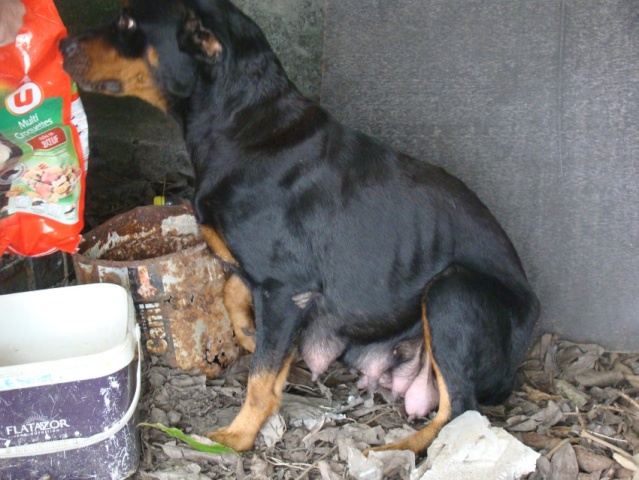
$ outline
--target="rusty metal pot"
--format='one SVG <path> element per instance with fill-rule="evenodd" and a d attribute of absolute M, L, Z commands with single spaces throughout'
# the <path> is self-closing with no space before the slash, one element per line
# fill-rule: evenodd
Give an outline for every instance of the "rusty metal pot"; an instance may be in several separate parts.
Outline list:
<path fill-rule="evenodd" d="M 222 301 L 222 291 L 227 275 L 222 265 L 210 252 L 200 233 L 190 205 L 139 207 L 111 219 L 85 235 L 78 253 L 72 256 L 78 283 L 113 283 L 123 286 L 131 293 L 147 353 L 157 356 L 162 364 L 186 370 L 198 368 L 209 378 L 215 377 L 238 357 L 240 350 L 233 333 L 230 321 Z"/>

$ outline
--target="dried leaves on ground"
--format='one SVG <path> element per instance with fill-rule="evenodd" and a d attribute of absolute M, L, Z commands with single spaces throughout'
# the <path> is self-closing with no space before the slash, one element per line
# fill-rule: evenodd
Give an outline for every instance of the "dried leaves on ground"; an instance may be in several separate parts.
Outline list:
<path fill-rule="evenodd" d="M 599 346 L 571 343 L 546 334 L 533 346 L 520 370 L 518 384 L 506 405 L 481 409 L 493 425 L 503 428 L 540 453 L 536 472 L 529 476 L 529 480 L 553 479 L 570 480 L 639 479 L 639 354 L 622 354 L 607 352 Z M 154 429 L 142 429 L 143 455 L 136 479 L 164 480 L 237 479 L 318 479 L 366 478 L 360 453 L 367 447 L 388 443 L 422 427 L 429 419 L 408 423 L 401 404 L 382 391 L 371 397 L 356 388 L 357 375 L 336 364 L 319 384 L 312 382 L 302 363 L 293 368 L 280 412 L 269 420 L 260 433 L 255 450 L 241 455 L 214 455 L 193 450 Z M 245 391 L 249 355 L 236 362 L 220 379 L 208 380 L 198 372 L 184 372 L 159 365 L 156 358 L 146 364 L 145 375 L 146 392 L 140 404 L 141 420 L 178 428 L 191 435 L 201 435 L 214 428 L 228 424 L 239 410 Z M 385 456 L 381 470 L 384 479 L 409 479 L 416 463 L 423 461 L 406 452 Z"/>

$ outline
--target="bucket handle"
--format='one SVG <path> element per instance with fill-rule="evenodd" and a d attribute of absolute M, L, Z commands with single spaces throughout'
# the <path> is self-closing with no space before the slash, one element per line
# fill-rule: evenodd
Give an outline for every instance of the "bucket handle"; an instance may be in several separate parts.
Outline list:
<path fill-rule="evenodd" d="M 135 325 L 135 335 L 137 342 L 138 357 L 136 387 L 133 399 L 125 415 L 110 427 L 103 431 L 90 437 L 59 440 L 49 442 L 30 444 L 4 448 L 0 448 L 0 459 L 5 458 L 17 458 L 21 457 L 51 454 L 88 447 L 108 439 L 122 429 L 129 421 L 135 413 L 140 396 L 141 388 L 141 364 L 142 360 L 141 337 L 139 325 Z"/>

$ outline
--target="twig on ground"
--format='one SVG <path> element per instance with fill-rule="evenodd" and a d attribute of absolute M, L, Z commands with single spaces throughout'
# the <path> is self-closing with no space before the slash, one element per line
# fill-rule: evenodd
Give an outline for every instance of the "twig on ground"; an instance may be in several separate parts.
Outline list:
<path fill-rule="evenodd" d="M 631 462 L 636 465 L 636 463 L 632 455 L 628 453 L 622 449 L 606 441 L 599 438 L 590 432 L 586 431 L 582 431 L 580 435 L 583 438 L 585 438 L 601 445 L 615 452 L 621 456 L 625 459 Z"/>
<path fill-rule="evenodd" d="M 546 458 L 550 460 L 555 453 L 561 448 L 565 445 L 570 443 L 572 439 L 568 438 L 565 438 L 560 442 L 545 455 Z"/>
<path fill-rule="evenodd" d="M 312 470 L 317 467 L 318 463 L 334 453 L 337 449 L 338 447 L 336 444 L 334 447 L 313 462 L 308 468 L 301 472 L 301 474 L 294 479 L 296 480 L 300 480 Z"/>
<path fill-rule="evenodd" d="M 627 401 L 638 410 L 639 410 L 639 403 L 632 398 L 624 392 L 620 392 L 619 395 L 621 397 Z"/>

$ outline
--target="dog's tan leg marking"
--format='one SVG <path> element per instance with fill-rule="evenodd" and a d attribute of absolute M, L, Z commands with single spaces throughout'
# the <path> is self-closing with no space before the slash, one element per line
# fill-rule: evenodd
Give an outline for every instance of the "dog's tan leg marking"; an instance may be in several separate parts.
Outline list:
<path fill-rule="evenodd" d="M 223 239 L 220 236 L 213 228 L 205 225 L 200 225 L 200 230 L 204 239 L 215 255 L 224 261 L 232 265 L 238 265 L 238 263 L 231 253 Z"/>
<path fill-rule="evenodd" d="M 433 441 L 437 436 L 441 429 L 450 421 L 452 412 L 452 406 L 448 390 L 444 379 L 432 351 L 432 342 L 426 309 L 425 296 L 422 302 L 422 314 L 426 352 L 429 356 L 432 362 L 432 366 L 436 377 L 439 394 L 440 395 L 438 412 L 432 422 L 417 432 L 402 440 L 392 444 L 367 450 L 365 454 L 372 450 L 376 451 L 395 450 L 410 450 L 417 454 L 422 453 Z"/>
<path fill-rule="evenodd" d="M 276 412 L 281 402 L 282 393 L 290 368 L 295 357 L 292 353 L 285 361 L 279 372 L 259 372 L 249 376 L 247 395 L 240 411 L 231 424 L 216 431 L 210 432 L 206 435 L 209 439 L 230 447 L 238 451 L 246 451 L 252 448 L 259 430 L 268 417 Z"/>
<path fill-rule="evenodd" d="M 255 352 L 255 327 L 252 306 L 252 295 L 246 286 L 237 275 L 232 275 L 227 281 L 224 287 L 223 296 L 223 301 L 231 322 L 236 337 L 241 346 L 251 353 Z"/>
<path fill-rule="evenodd" d="M 241 346 L 251 353 L 255 351 L 255 342 L 254 337 L 250 334 L 255 332 L 255 326 L 253 318 L 252 303 L 252 295 L 246 286 L 237 275 L 232 275 L 227 281 L 224 287 L 223 294 L 223 301 L 230 319 L 236 337 Z M 205 225 L 201 225 L 200 230 L 204 239 L 216 256 L 229 264 L 237 266 L 238 264 L 224 241 L 214 229 Z"/>

